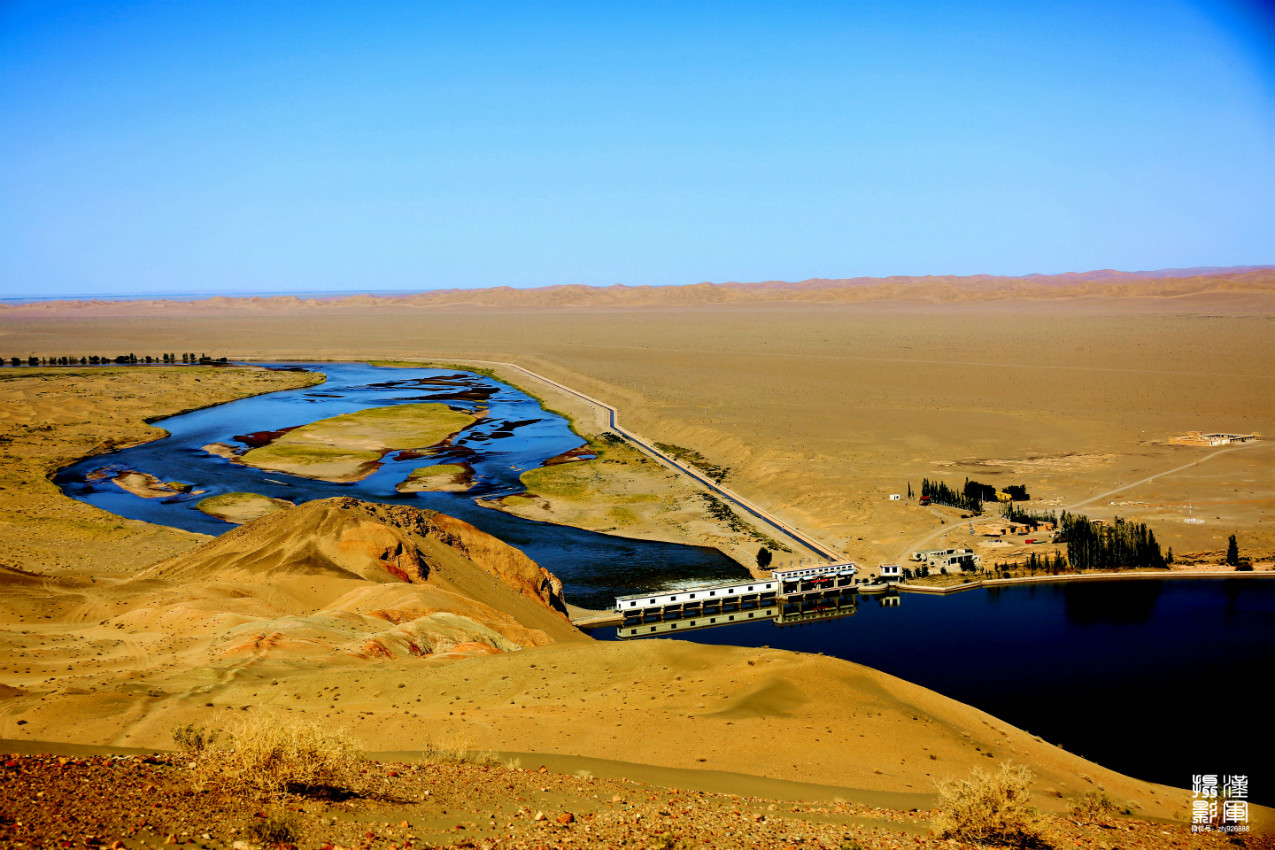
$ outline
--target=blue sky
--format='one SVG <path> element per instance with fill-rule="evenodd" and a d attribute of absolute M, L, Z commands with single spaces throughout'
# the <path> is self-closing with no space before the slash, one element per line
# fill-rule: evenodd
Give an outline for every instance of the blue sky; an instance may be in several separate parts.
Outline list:
<path fill-rule="evenodd" d="M 497 285 L 656 284 L 901 274 L 1025 273 L 1275 263 L 1275 16 L 1260 2 L 875 3 L 113 2 L 11 2 L 0 2 L 0 295 L 424 289 Z"/>

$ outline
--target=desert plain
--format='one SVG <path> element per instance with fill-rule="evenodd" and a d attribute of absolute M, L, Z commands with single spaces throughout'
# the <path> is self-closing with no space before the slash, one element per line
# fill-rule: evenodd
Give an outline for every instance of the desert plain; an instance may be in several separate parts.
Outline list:
<path fill-rule="evenodd" d="M 281 510 L 216 539 L 118 518 L 63 496 L 48 476 L 78 458 L 163 434 L 145 421 L 255 393 L 304 385 L 311 376 L 232 366 L 6 368 L 0 375 L 5 470 L 0 475 L 0 640 L 0 738 L 98 747 L 167 748 L 176 725 L 218 722 L 232 712 L 269 712 L 348 727 L 369 750 L 405 756 L 445 741 L 552 763 L 562 771 L 607 765 L 657 784 L 745 789 L 756 796 L 828 798 L 907 811 L 933 806 L 934 781 L 1007 759 L 1029 766 L 1041 807 L 1058 811 L 1097 786 L 1139 817 L 1183 820 L 1184 792 L 1120 776 L 976 710 L 884 674 L 832 658 L 681 642 L 595 643 L 572 626 L 555 580 L 509 547 L 455 520 L 334 500 Z M 989 294 L 980 286 L 909 286 L 867 298 L 812 300 L 803 293 L 747 300 L 696 287 L 605 301 L 552 289 L 487 301 L 232 299 L 187 302 L 47 303 L 0 308 L 0 352 L 10 357 L 193 351 L 240 361 L 375 360 L 479 365 L 543 398 L 593 441 L 608 430 L 599 408 L 499 364 L 517 364 L 607 403 L 645 439 L 688 449 L 725 473 L 725 485 L 865 567 L 902 560 L 913 548 L 978 544 L 955 511 L 889 499 L 925 478 L 1027 485 L 1034 507 L 1145 521 L 1182 561 L 1219 566 L 1230 534 L 1260 573 L 1274 554 L 1275 457 L 1267 440 L 1218 449 L 1170 444 L 1188 431 L 1271 434 L 1275 415 L 1275 275 L 1268 272 L 1196 285 L 1131 283 L 1114 295 L 1091 280 Z M 746 565 L 757 539 L 714 520 L 670 470 L 617 452 L 614 477 L 576 461 L 560 470 L 595 482 L 506 508 L 544 519 L 639 536 L 719 546 Z M 776 559 L 810 557 L 796 544 Z"/>

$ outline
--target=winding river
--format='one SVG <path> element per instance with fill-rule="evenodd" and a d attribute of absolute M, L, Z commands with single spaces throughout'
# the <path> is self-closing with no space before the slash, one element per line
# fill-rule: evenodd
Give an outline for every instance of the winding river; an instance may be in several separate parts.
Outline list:
<path fill-rule="evenodd" d="M 747 576 L 747 571 L 716 549 L 638 540 L 527 520 L 476 504 L 476 500 L 522 492 L 519 474 L 585 444 L 562 417 L 544 410 L 535 398 L 484 375 L 436 369 L 377 367 L 359 363 L 272 364 L 273 368 L 303 368 L 326 375 L 324 384 L 248 398 L 171 417 L 156 423 L 171 435 L 163 439 L 84 460 L 61 471 L 54 480 L 66 494 L 125 517 L 217 536 L 234 527 L 197 509 L 198 502 L 215 494 L 249 492 L 296 502 L 346 495 L 377 502 L 414 505 L 456 516 L 518 548 L 559 577 L 571 603 L 594 608 L 610 608 L 616 595 Z M 358 483 L 338 484 L 240 465 L 202 450 L 209 443 L 248 447 L 251 437 L 369 408 L 437 401 L 471 412 L 485 408 L 488 415 L 455 437 L 451 450 L 423 457 L 404 453 L 390 454 L 376 472 Z M 395 486 L 419 466 L 462 462 L 473 468 L 474 486 L 466 493 L 398 493 Z M 164 481 L 180 481 L 202 492 L 157 499 L 140 498 L 113 483 L 112 472 L 125 469 L 146 473 Z"/>
<path fill-rule="evenodd" d="M 1275 803 L 1275 737 L 1267 731 L 1271 705 L 1264 691 L 1275 667 L 1275 580 L 1141 580 L 1000 587 L 944 597 L 909 594 L 884 600 L 862 596 L 852 615 L 782 627 L 766 622 L 680 633 L 676 637 L 711 643 L 764 646 L 832 655 L 868 665 L 971 704 L 1106 766 L 1143 779 L 1189 788 L 1192 773 L 1248 774 L 1255 802 Z M 328 376 L 325 384 L 250 398 L 169 418 L 160 423 L 172 436 L 72 465 L 55 478 L 66 493 L 122 516 L 214 535 L 232 527 L 196 509 L 199 500 L 218 493 L 247 491 L 296 502 L 339 495 L 431 508 L 460 517 L 524 551 L 562 579 L 569 602 L 608 609 L 614 596 L 745 576 L 745 570 L 716 550 L 634 540 L 522 519 L 477 505 L 474 500 L 521 492 L 519 474 L 584 444 L 563 418 L 543 410 L 534 398 L 486 376 L 435 369 L 408 369 L 325 363 L 300 365 Z M 354 484 L 334 484 L 237 465 L 201 450 L 206 444 L 250 445 L 241 438 L 368 408 L 437 400 L 467 411 L 486 408 L 489 414 L 454 438 L 452 449 L 431 456 L 389 455 L 376 473 Z M 461 461 L 474 469 L 474 487 L 466 493 L 398 493 L 394 487 L 418 466 Z M 116 469 L 130 469 L 193 485 L 204 493 L 148 500 L 124 491 L 108 478 Z M 593 636 L 613 640 L 615 629 L 598 629 Z"/>

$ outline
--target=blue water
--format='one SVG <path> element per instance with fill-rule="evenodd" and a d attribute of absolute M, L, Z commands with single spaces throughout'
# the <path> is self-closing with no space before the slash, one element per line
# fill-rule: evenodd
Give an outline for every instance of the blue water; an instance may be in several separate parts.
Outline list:
<path fill-rule="evenodd" d="M 1268 692 L 1275 666 L 1275 579 L 1136 580 L 1006 586 L 943 596 L 903 593 L 891 608 L 863 595 L 855 615 L 783 628 L 765 621 L 674 635 L 704 643 L 770 647 L 831 655 L 864 664 L 972 705 L 1112 769 L 1147 780 L 1189 788 L 1193 773 L 1249 774 L 1253 800 L 1275 804 L 1275 735 L 1270 730 L 1272 703 Z M 615 629 L 598 629 L 592 636 L 612 640 Z"/>
<path fill-rule="evenodd" d="M 677 586 L 688 581 L 722 580 L 748 576 L 744 569 L 716 549 L 637 540 L 526 520 L 476 505 L 474 501 L 523 491 L 518 475 L 584 443 L 561 416 L 544 411 L 534 398 L 486 376 L 439 369 L 406 369 L 327 363 L 323 364 L 282 364 L 324 373 L 328 379 L 321 385 L 257 396 L 168 418 L 154 424 L 170 432 L 168 438 L 82 461 L 61 471 L 54 480 L 69 495 L 121 516 L 218 536 L 233 527 L 196 509 L 197 502 L 212 495 L 243 490 L 296 502 L 346 495 L 377 502 L 415 505 L 459 517 L 521 550 L 562 579 L 567 601 L 588 607 L 611 607 L 615 595 Z M 488 416 L 456 436 L 451 449 L 421 459 L 390 455 L 379 470 L 359 483 L 335 484 L 236 464 L 201 450 L 214 441 L 242 447 L 236 436 L 297 426 L 366 408 L 437 400 L 467 411 L 487 408 Z M 475 486 L 468 493 L 397 493 L 395 486 L 421 465 L 465 462 L 473 467 Z M 95 471 L 126 468 L 193 485 L 204 493 L 164 499 L 144 499 L 124 491 L 107 478 L 91 479 Z"/>

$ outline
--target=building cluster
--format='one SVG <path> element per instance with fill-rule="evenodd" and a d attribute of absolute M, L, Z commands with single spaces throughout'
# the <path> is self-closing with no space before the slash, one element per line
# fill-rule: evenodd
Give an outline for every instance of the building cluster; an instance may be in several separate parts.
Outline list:
<path fill-rule="evenodd" d="M 912 559 L 922 563 L 931 570 L 938 570 L 944 568 L 951 568 L 962 569 L 967 565 L 971 567 L 977 567 L 981 562 L 981 557 L 968 548 L 951 548 L 945 549 L 919 551 L 912 554 Z"/>
<path fill-rule="evenodd" d="M 1198 446 L 1217 446 L 1251 442 L 1257 440 L 1261 436 L 1259 432 L 1243 435 L 1239 434 L 1217 433 L 1203 433 L 1199 431 L 1189 431 L 1185 435 L 1171 438 L 1170 443 L 1175 445 Z"/>
<path fill-rule="evenodd" d="M 974 532 L 989 537 L 1025 536 L 1030 533 L 1042 531 L 1051 532 L 1055 530 L 1055 523 L 1047 520 L 1036 520 L 1032 523 L 1005 520 L 979 524 L 972 527 Z"/>

